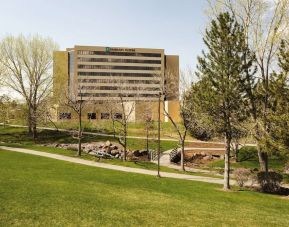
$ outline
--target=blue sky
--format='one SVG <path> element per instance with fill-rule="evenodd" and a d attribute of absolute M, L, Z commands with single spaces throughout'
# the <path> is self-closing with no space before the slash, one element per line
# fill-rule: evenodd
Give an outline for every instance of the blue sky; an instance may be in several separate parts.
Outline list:
<path fill-rule="evenodd" d="M 197 55 L 200 54 L 203 47 L 202 36 L 207 20 L 204 12 L 206 7 L 206 0 L 45 0 L 8 0 L 1 0 L 0 29 L 0 38 L 8 34 L 16 35 L 21 33 L 26 35 L 37 33 L 44 36 L 50 36 L 58 43 L 61 49 L 78 45 L 94 45 L 136 47 L 161 48 L 165 49 L 166 54 L 176 54 L 180 56 L 181 69 L 190 66 L 195 69 Z"/>

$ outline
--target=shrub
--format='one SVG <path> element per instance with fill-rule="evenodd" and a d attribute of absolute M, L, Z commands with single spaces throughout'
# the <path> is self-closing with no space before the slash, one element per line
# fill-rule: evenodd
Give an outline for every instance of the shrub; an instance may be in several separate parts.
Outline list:
<path fill-rule="evenodd" d="M 257 175 L 257 179 L 262 191 L 264 192 L 273 193 L 279 192 L 281 187 L 280 185 L 283 179 L 283 176 L 280 174 L 276 172 L 271 171 L 269 172 L 259 172 Z"/>
<path fill-rule="evenodd" d="M 236 179 L 237 184 L 241 187 L 245 186 L 244 185 L 250 178 L 251 173 L 249 169 L 243 168 L 239 168 L 235 169 L 233 173 Z"/>
<path fill-rule="evenodd" d="M 238 158 L 240 162 L 248 160 L 252 160 L 252 159 L 254 160 L 258 158 L 257 151 L 256 147 L 252 146 L 245 146 L 239 149 L 239 151 Z"/>
<path fill-rule="evenodd" d="M 175 149 L 171 151 L 170 154 L 170 162 L 176 163 L 180 162 L 181 158 L 181 152 L 177 149 Z"/>

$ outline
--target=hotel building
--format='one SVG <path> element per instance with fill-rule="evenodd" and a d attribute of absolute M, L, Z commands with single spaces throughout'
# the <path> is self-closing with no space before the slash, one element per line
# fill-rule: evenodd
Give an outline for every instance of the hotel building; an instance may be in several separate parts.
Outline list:
<path fill-rule="evenodd" d="M 115 105 L 122 99 L 129 106 L 135 106 L 130 121 L 142 121 L 144 109 L 149 106 L 153 119 L 157 119 L 157 102 L 160 92 L 165 91 L 165 108 L 177 121 L 179 117 L 179 57 L 175 55 L 165 55 L 163 49 L 134 48 L 118 47 L 80 46 L 76 46 L 73 48 L 67 48 L 66 51 L 56 51 L 54 54 L 54 79 L 53 83 L 54 97 L 58 99 L 57 112 L 57 119 L 73 118 L 73 113 L 61 104 L 61 100 L 68 96 L 72 97 L 79 101 L 84 101 L 89 103 L 85 114 L 88 119 L 106 119 L 110 117 L 104 106 L 108 104 Z M 162 121 L 167 121 L 166 117 L 162 116 Z"/>

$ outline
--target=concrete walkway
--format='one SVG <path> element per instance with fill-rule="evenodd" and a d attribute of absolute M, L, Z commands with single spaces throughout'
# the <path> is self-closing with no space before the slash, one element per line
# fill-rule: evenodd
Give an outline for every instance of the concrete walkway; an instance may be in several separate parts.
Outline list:
<path fill-rule="evenodd" d="M 19 148 L 15 148 L 4 146 L 0 146 L 0 149 L 6 150 L 14 152 L 18 152 L 28 154 L 40 156 L 69 162 L 74 163 L 90 166 L 101 168 L 109 169 L 113 170 L 133 173 L 150 175 L 155 176 L 157 175 L 157 172 L 152 170 L 148 170 L 122 166 L 114 165 L 92 161 L 82 159 L 73 157 L 70 157 L 62 155 L 43 152 L 27 149 Z M 186 180 L 199 181 L 203 182 L 219 184 L 223 184 L 223 179 L 214 178 L 210 177 L 197 176 L 184 174 L 161 172 L 160 174 L 162 178 L 163 177 L 179 179 Z M 232 184 L 235 184 L 235 181 L 231 181 Z"/>
<path fill-rule="evenodd" d="M 160 166 L 164 166 L 170 168 L 178 170 L 180 169 L 180 165 L 175 164 L 170 162 L 170 152 L 173 150 L 169 150 L 162 153 L 160 159 Z M 201 173 L 214 175 L 218 176 L 222 176 L 222 175 L 214 171 L 207 170 L 196 168 L 189 167 L 185 166 L 185 170 L 189 172 L 196 173 Z M 154 160 L 153 163 L 157 163 L 157 160 Z M 203 150 L 207 149 L 211 149 L 209 148 L 204 148 Z"/>

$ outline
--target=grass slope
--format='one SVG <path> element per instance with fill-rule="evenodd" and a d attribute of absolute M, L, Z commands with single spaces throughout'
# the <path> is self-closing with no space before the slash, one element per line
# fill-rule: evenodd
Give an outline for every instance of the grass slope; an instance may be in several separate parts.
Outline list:
<path fill-rule="evenodd" d="M 56 143 L 77 143 L 77 140 L 72 138 L 70 134 L 66 132 L 60 132 L 48 130 L 38 130 L 38 138 L 35 140 L 29 136 L 28 136 L 26 128 L 5 127 L 0 127 L 0 141 L 4 142 L 15 143 L 20 142 L 23 144 L 33 144 Z M 88 142 L 95 142 L 104 141 L 108 140 L 112 142 L 117 142 L 117 140 L 112 137 L 99 136 L 91 135 L 83 135 L 83 143 Z M 132 150 L 137 149 L 144 149 L 146 146 L 146 140 L 142 139 L 131 139 L 127 139 L 128 148 Z M 164 151 L 175 148 L 177 145 L 177 141 L 161 141 L 161 151 Z M 156 149 L 158 144 L 154 141 L 150 141 L 149 146 L 150 144 L 150 149 Z"/>
<path fill-rule="evenodd" d="M 84 166 L 56 160 L 24 154 L 5 151 L 0 151 L 0 226 L 142 226 L 289 226 L 289 201 L 280 197 L 247 191 L 231 192 L 222 192 L 219 186 L 204 183 L 171 179 L 161 179 L 151 176 L 132 174 Z"/>
<path fill-rule="evenodd" d="M 9 127 L 4 129 L 0 129 L 0 141 L 2 142 L 0 145 L 12 147 L 24 148 L 39 151 L 63 155 L 71 157 L 76 157 L 76 151 L 57 148 L 51 147 L 41 146 L 41 144 L 50 143 L 74 143 L 76 142 L 71 136 L 64 132 L 54 132 L 45 130 L 39 131 L 39 136 L 36 141 L 27 135 L 26 131 L 22 128 L 17 128 Z M 157 170 L 157 165 L 154 163 L 146 161 L 128 161 L 124 162 L 119 159 L 99 159 L 87 154 L 83 152 L 81 157 L 78 158 L 116 165 L 152 170 Z M 184 174 L 196 175 L 201 176 L 218 178 L 222 178 L 222 177 L 210 174 L 202 173 L 183 172 L 176 169 L 169 168 L 161 165 L 160 170 L 164 172 L 170 172 Z M 173 146 L 174 141 L 162 141 L 165 146 Z M 90 137 L 90 139 L 94 138 L 93 142 L 97 140 L 92 136 L 86 136 L 84 141 L 88 142 Z M 138 143 L 139 141 L 135 139 L 130 139 L 134 143 Z M 137 145 L 140 146 L 140 144 Z M 144 149 L 143 148 L 138 149 Z"/>

